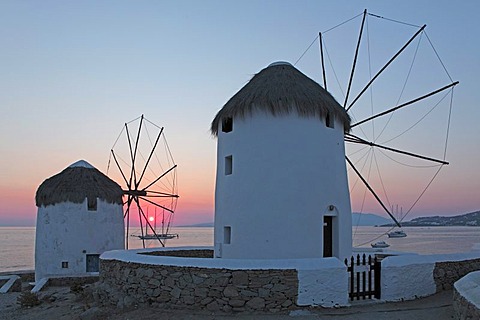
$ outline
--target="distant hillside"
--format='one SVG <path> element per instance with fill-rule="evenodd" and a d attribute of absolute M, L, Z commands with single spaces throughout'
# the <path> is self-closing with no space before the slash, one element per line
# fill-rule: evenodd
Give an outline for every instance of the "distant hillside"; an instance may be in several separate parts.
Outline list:
<path fill-rule="evenodd" d="M 477 211 L 469 213 L 455 216 L 441 216 L 421 217 L 410 220 L 412 221 L 403 222 L 401 226 L 480 226 L 480 211 Z"/>
<path fill-rule="evenodd" d="M 353 214 L 352 212 L 352 225 L 355 226 L 373 226 L 386 224 L 391 222 L 391 220 L 377 215 L 376 214 L 366 213 L 358 213 L 354 212 Z"/>
<path fill-rule="evenodd" d="M 200 223 L 191 225 L 186 225 L 180 227 L 213 227 L 214 225 L 214 223 L 212 222 L 208 222 L 204 223 Z"/>

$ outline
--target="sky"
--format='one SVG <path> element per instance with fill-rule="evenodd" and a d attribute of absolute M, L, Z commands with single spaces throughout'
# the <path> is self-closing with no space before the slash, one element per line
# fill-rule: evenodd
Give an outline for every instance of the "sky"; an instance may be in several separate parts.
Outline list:
<path fill-rule="evenodd" d="M 480 73 L 480 22 L 477 16 L 480 8 L 478 1 L 436 1 L 433 7 L 431 0 L 397 1 L 148 1 L 0 1 L 0 150 L 0 226 L 35 225 L 35 192 L 42 182 L 82 158 L 106 173 L 110 150 L 124 123 L 143 115 L 154 123 L 165 127 L 165 134 L 178 168 L 179 200 L 174 222 L 178 225 L 213 221 L 216 156 L 216 141 L 209 131 L 210 124 L 218 110 L 256 73 L 275 61 L 288 61 L 314 80 L 322 82 L 317 34 L 367 10 L 371 13 L 416 25 L 427 24 L 427 34 L 453 81 L 461 81 L 454 89 L 452 110 L 449 114 L 450 95 L 443 100 L 437 116 L 430 116 L 395 146 L 443 158 L 446 116 L 451 115 L 447 157 L 450 165 L 443 168 L 407 218 L 429 215 L 453 215 L 480 210 L 480 169 L 480 127 L 477 123 L 480 116 L 480 92 L 476 78 Z M 365 175 L 383 189 L 371 168 L 381 167 L 391 185 L 389 205 L 399 204 L 406 211 L 429 182 L 436 168 L 420 173 L 412 163 L 410 167 L 384 164 L 372 165 L 367 156 L 356 160 L 359 167 L 370 169 Z M 392 31 L 391 24 L 375 29 L 378 20 L 368 16 L 370 50 L 377 49 L 381 53 L 370 60 L 371 69 L 376 70 L 416 31 L 411 26 L 392 23 L 402 31 Z M 353 31 L 328 31 L 325 35 L 331 60 L 339 68 L 338 75 L 348 74 L 350 69 L 361 17 L 353 21 Z M 408 87 L 413 94 L 423 94 L 450 83 L 431 50 L 423 60 L 419 57 L 416 63 L 426 62 L 426 67 L 415 69 L 421 81 Z M 383 214 L 379 206 L 357 186 L 356 179 L 351 179 L 353 210 Z M 364 100 L 377 99 L 381 105 L 395 105 L 398 95 L 389 98 L 385 93 L 393 86 L 390 81 L 404 84 L 394 71 L 383 84 L 365 96 Z M 406 118 L 394 117 L 388 127 L 392 132 L 420 114 L 407 114 Z M 358 80 L 371 75 L 363 55 L 363 69 L 359 68 Z M 335 92 L 335 77 L 330 73 L 331 92 L 340 102 L 344 98 Z M 363 118 L 362 112 L 375 108 L 355 106 L 355 118 Z M 394 50 L 387 49 L 395 39 Z M 384 39 L 373 42 L 374 35 Z M 347 154 L 356 150 L 347 146 Z M 409 68 L 400 66 L 399 73 Z M 429 64 L 436 60 L 436 68 Z"/>

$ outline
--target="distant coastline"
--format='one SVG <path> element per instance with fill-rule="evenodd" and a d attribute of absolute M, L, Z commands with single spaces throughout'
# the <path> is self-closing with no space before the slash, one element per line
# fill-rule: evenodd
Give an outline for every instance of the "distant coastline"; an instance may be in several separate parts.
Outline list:
<path fill-rule="evenodd" d="M 402 222 L 401 225 L 405 227 L 433 227 L 437 226 L 441 227 L 450 226 L 480 226 L 480 211 L 473 212 L 455 216 L 439 216 L 421 217 L 415 218 L 410 221 Z M 382 226 L 393 226 L 393 223 L 381 225 Z"/>
<path fill-rule="evenodd" d="M 177 226 L 180 227 L 214 227 L 214 222 L 207 222 L 203 223 L 200 223 L 188 225 Z"/>
<path fill-rule="evenodd" d="M 464 214 L 452 216 L 431 216 L 415 218 L 409 221 L 402 221 L 400 225 L 407 227 L 423 227 L 427 226 L 431 227 L 436 226 L 480 226 L 480 210 Z M 371 213 L 364 213 L 352 212 L 352 226 L 372 226 L 391 227 L 395 225 L 390 219 Z M 173 227 L 214 227 L 214 221 L 184 225 L 176 225 Z M 13 227 L 18 228 L 28 228 L 35 227 L 35 225 L 11 224 L 13 225 L 0 225 L 3 228 Z"/>
<path fill-rule="evenodd" d="M 401 225 L 406 227 L 445 226 L 480 226 L 480 211 L 477 211 L 469 213 L 453 216 L 439 216 L 421 217 L 415 218 L 410 221 L 401 222 Z M 390 219 L 371 213 L 362 213 L 354 212 L 352 215 L 352 226 L 375 226 L 390 227 L 395 225 Z M 214 222 L 206 222 L 195 224 L 178 226 L 181 227 L 214 227 Z"/>

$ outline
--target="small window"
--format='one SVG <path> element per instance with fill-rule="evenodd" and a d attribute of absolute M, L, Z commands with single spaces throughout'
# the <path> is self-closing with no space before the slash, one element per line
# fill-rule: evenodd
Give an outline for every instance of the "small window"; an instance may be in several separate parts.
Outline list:
<path fill-rule="evenodd" d="M 225 157 L 225 175 L 231 175 L 233 171 L 233 160 L 232 155 L 230 155 Z"/>
<path fill-rule="evenodd" d="M 61 266 L 62 264 L 62 268 L 68 268 L 68 261 L 62 261 Z"/>
<path fill-rule="evenodd" d="M 224 118 L 222 121 L 222 132 L 223 132 L 227 133 L 232 131 L 233 129 L 233 118 L 229 117 L 228 118 Z"/>
<path fill-rule="evenodd" d="M 334 128 L 334 115 L 329 112 L 327 112 L 325 120 L 326 124 L 326 126 L 330 128 Z"/>
<path fill-rule="evenodd" d="M 225 226 L 224 229 L 224 244 L 230 244 L 231 242 L 231 227 L 229 226 Z"/>
<path fill-rule="evenodd" d="M 87 198 L 87 206 L 88 211 L 96 211 L 97 209 L 97 198 L 95 197 L 90 197 L 92 198 Z"/>

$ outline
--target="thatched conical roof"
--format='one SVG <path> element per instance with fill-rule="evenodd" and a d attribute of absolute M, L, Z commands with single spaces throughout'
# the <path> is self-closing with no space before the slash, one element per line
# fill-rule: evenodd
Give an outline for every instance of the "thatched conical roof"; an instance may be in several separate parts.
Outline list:
<path fill-rule="evenodd" d="M 251 115 L 256 111 L 262 111 L 275 116 L 296 112 L 299 116 L 325 118 L 329 113 L 342 122 L 346 133 L 350 130 L 350 118 L 346 111 L 340 105 L 333 96 L 317 83 L 302 73 L 290 64 L 285 62 L 278 62 L 272 64 L 258 73 L 241 89 L 229 100 L 217 114 L 211 124 L 211 131 L 213 135 L 217 136 L 219 125 L 223 119 L 240 117 L 241 119 Z"/>
<path fill-rule="evenodd" d="M 110 203 L 122 204 L 122 196 L 123 192 L 121 187 L 115 182 L 85 161 L 81 160 L 66 168 L 61 172 L 45 180 L 38 188 L 36 194 L 36 205 L 37 207 L 57 204 L 63 202 L 83 203 L 85 198 L 92 199 L 98 198 Z"/>

